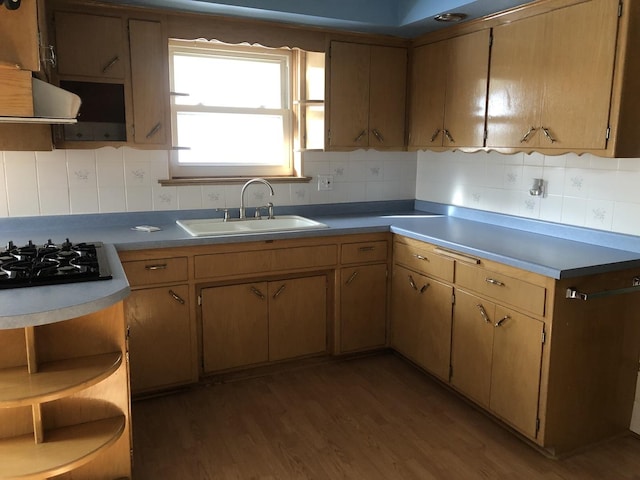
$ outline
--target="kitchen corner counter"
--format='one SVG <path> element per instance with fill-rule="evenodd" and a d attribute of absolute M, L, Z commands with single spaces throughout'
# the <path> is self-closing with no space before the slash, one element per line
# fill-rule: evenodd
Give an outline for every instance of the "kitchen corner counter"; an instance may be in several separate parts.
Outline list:
<path fill-rule="evenodd" d="M 114 245 L 104 245 L 113 278 L 109 280 L 105 280 L 23 288 L 7 289 L 0 290 L 0 329 L 21 328 L 49 324 L 78 317 L 104 309 L 124 299 L 129 294 L 129 286 Z"/>

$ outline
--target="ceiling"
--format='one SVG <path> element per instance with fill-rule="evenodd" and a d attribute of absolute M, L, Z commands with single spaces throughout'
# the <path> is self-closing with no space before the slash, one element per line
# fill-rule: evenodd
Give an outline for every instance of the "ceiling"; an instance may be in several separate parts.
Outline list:
<path fill-rule="evenodd" d="M 253 18 L 302 25 L 307 25 L 370 33 L 385 34 L 410 38 L 445 27 L 450 24 L 435 21 L 432 17 L 443 13 L 460 12 L 468 15 L 467 20 L 480 17 L 530 2 L 531 0 L 341 0 L 101 0 L 106 3 L 165 8 L 181 11 Z"/>

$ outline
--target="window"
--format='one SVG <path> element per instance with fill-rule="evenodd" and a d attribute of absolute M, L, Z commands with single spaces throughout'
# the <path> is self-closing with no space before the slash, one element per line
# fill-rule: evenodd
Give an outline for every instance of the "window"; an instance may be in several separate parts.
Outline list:
<path fill-rule="evenodd" d="M 293 174 L 293 138 L 294 122 L 292 107 L 292 64 L 294 55 L 290 50 L 236 46 L 204 41 L 184 41 L 171 39 L 169 45 L 172 129 L 174 150 L 171 160 L 171 174 L 173 178 L 201 176 L 280 176 Z"/>

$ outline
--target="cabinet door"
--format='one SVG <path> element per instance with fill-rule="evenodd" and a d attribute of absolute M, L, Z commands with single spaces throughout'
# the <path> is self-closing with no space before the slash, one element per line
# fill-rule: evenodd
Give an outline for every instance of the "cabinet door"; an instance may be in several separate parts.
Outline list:
<path fill-rule="evenodd" d="M 2 9 L 0 16 L 0 63 L 17 64 L 22 70 L 40 71 L 40 59 L 38 21 L 38 8 L 45 6 L 34 0 L 22 0 L 20 8 L 15 10 Z"/>
<path fill-rule="evenodd" d="M 369 130 L 369 146 L 383 148 L 403 148 L 405 144 L 405 116 L 406 94 L 407 49 L 403 48 L 371 46 L 370 75 Z"/>
<path fill-rule="evenodd" d="M 497 26 L 493 29 L 487 121 L 487 147 L 510 147 L 515 148 L 536 146 L 539 139 L 539 130 L 542 89 L 540 76 L 544 75 L 542 59 L 546 55 L 545 36 L 545 14 Z"/>
<path fill-rule="evenodd" d="M 430 372 L 446 381 L 449 380 L 451 336 L 453 287 L 395 265 L 392 288 L 393 304 L 392 317 L 393 345 L 402 353 Z"/>
<path fill-rule="evenodd" d="M 201 290 L 202 302 L 202 336 L 204 373 L 268 361 L 268 284 L 263 282 L 208 288 Z"/>
<path fill-rule="evenodd" d="M 383 346 L 386 342 L 386 328 L 387 264 L 380 264 L 341 269 L 340 311 L 341 333 L 341 352 L 345 352 Z"/>
<path fill-rule="evenodd" d="M 453 312 L 452 344 L 451 359 L 452 370 L 451 383 L 460 391 L 486 408 L 489 407 L 490 394 L 495 310 L 495 304 L 460 290 L 456 290 Z"/>
<path fill-rule="evenodd" d="M 325 352 L 327 348 L 327 339 L 326 328 L 327 318 L 326 295 L 327 281 L 325 276 L 316 276 L 269 282 L 268 286 L 269 306 L 269 325 L 268 330 L 269 360 L 272 361 Z"/>
<path fill-rule="evenodd" d="M 544 323 L 500 306 L 496 306 L 494 336 L 490 409 L 502 418 L 531 438 L 536 438 L 538 406 Z"/>
<path fill-rule="evenodd" d="M 122 19 L 118 17 L 103 16 L 64 12 L 55 12 L 56 43 L 58 55 L 58 74 L 63 75 L 87 76 L 95 78 L 116 79 L 122 80 L 125 78 L 126 52 L 125 31 Z"/>
<path fill-rule="evenodd" d="M 441 146 L 444 123 L 447 53 L 447 41 L 443 41 L 418 47 L 413 50 L 411 75 L 410 128 L 409 145 L 415 147 Z"/>
<path fill-rule="evenodd" d="M 485 121 L 489 60 L 490 32 L 488 29 L 448 40 L 447 59 L 446 101 L 444 111 L 444 126 L 443 145 L 449 147 L 461 146 L 470 147 L 482 147 L 484 143 Z"/>
<path fill-rule="evenodd" d="M 136 20 L 129 20 L 129 28 L 133 105 L 134 139 L 137 144 L 165 145 L 167 141 L 166 111 L 165 107 L 168 100 L 168 94 L 165 90 L 166 71 L 165 66 L 166 48 L 163 39 L 162 26 L 159 22 Z"/>
<path fill-rule="evenodd" d="M 369 123 L 369 89 L 370 57 L 371 47 L 367 45 L 341 42 L 332 42 L 330 54 L 330 86 L 328 134 L 328 141 L 329 147 L 366 147 L 369 143 L 368 135 Z"/>
<path fill-rule="evenodd" d="M 188 289 L 187 284 L 178 286 L 152 288 L 133 291 L 125 301 L 125 315 L 130 331 L 129 345 L 131 388 L 133 393 L 147 391 L 165 387 L 188 383 L 195 381 L 195 357 L 192 339 L 192 328 L 190 320 Z"/>
<path fill-rule="evenodd" d="M 554 11 L 547 15 L 544 61 L 544 89 L 540 127 L 546 128 L 554 139 L 554 144 L 542 132 L 538 132 L 540 146 L 550 148 L 605 149 L 606 145 L 618 22 L 618 1 L 591 1 Z"/>

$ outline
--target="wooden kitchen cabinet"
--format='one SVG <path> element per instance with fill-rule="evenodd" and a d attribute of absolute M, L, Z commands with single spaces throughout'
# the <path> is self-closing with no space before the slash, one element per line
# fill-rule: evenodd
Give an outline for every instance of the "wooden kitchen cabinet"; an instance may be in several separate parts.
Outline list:
<path fill-rule="evenodd" d="M 449 378 L 453 288 L 449 285 L 396 264 L 393 268 L 392 291 L 392 327 L 391 346 L 429 372 L 446 382 Z"/>
<path fill-rule="evenodd" d="M 570 151 L 583 150 L 604 150 L 607 146 L 611 97 L 618 27 L 618 2 L 592 0 L 498 26 L 493 29 L 487 123 L 487 147 L 508 147 Z"/>
<path fill-rule="evenodd" d="M 166 107 L 168 95 L 167 77 L 164 73 L 168 71 L 167 49 L 164 42 L 161 22 L 129 19 L 129 40 L 131 60 L 131 74 L 133 98 L 133 111 L 134 143 L 139 144 L 164 146 L 168 143 L 169 129 Z"/>
<path fill-rule="evenodd" d="M 361 44 L 333 41 L 330 50 L 329 115 L 326 127 L 327 131 L 327 150 L 367 148 L 402 150 L 405 145 L 405 111 L 407 56 L 406 48 Z"/>
<path fill-rule="evenodd" d="M 252 282 L 201 289 L 203 353 L 204 374 L 216 371 L 327 352 L 327 279 L 325 274 L 307 277 L 291 278 L 266 282 Z"/>
<path fill-rule="evenodd" d="M 188 260 L 186 256 L 166 257 L 154 257 L 153 250 L 140 252 L 123 252 L 121 256 L 124 269 L 132 289 L 130 296 L 125 301 L 125 316 L 129 329 L 130 363 L 131 389 L 133 394 L 141 394 L 191 383 L 197 380 L 197 357 L 195 337 L 195 327 L 192 317 L 191 297 L 188 283 Z"/>
<path fill-rule="evenodd" d="M 544 337 L 544 323 L 496 304 L 490 301 L 458 289 L 455 295 L 452 338 L 451 363 L 451 384 L 461 392 L 509 423 L 531 438 L 535 437 L 537 430 L 538 408 L 538 398 L 540 387 L 540 375 Z"/>
<path fill-rule="evenodd" d="M 14 329 L 0 329 L 0 342 L 3 346 L 0 358 L 0 479 L 71 477 L 80 480 L 92 480 L 98 478 L 131 478 L 131 442 L 130 407 L 125 329 L 122 303 L 118 302 L 102 310 L 78 317 L 50 324 Z"/>
<path fill-rule="evenodd" d="M 488 29 L 413 48 L 412 53 L 410 91 L 409 148 L 452 147 L 482 147 L 484 143 L 485 120 L 490 41 L 490 32 Z"/>
<path fill-rule="evenodd" d="M 19 9 L 13 10 L 4 9 L 0 17 L 0 63 L 18 65 L 20 69 L 35 72 L 40 71 L 40 31 L 38 19 L 44 8 L 44 2 L 40 0 L 22 0 Z"/>

